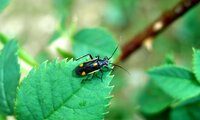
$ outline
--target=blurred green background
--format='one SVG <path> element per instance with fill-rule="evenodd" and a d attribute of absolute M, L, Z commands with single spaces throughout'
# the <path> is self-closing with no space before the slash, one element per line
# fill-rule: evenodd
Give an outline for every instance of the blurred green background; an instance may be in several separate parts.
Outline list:
<path fill-rule="evenodd" d="M 139 32 L 143 30 L 146 26 L 154 21 L 162 12 L 171 8 L 179 1 L 177 0 L 41 0 L 19 0 L 21 1 L 12 0 L 9 4 L 0 14 L 0 33 L 4 34 L 10 38 L 14 37 L 18 39 L 20 44 L 24 50 L 40 62 L 49 59 L 57 58 L 58 54 L 54 50 L 55 46 L 59 46 L 69 52 L 73 50 L 69 41 L 76 32 L 83 28 L 102 27 L 108 30 L 114 37 L 121 46 L 136 35 Z M 120 64 L 130 72 L 131 76 L 128 75 L 120 70 L 116 69 L 113 74 L 119 73 L 112 82 L 115 86 L 113 93 L 114 97 L 111 102 L 110 113 L 106 115 L 106 120 L 142 120 L 147 119 L 139 111 L 140 106 L 137 100 L 139 94 L 140 94 L 148 80 L 148 78 L 145 72 L 148 68 L 159 65 L 164 62 L 167 57 L 172 57 L 177 64 L 190 68 L 192 65 L 191 61 L 192 59 L 192 47 L 196 48 L 200 48 L 200 6 L 197 6 L 171 25 L 168 29 L 158 36 L 153 43 L 153 47 L 150 51 L 144 46 L 129 57 L 127 60 Z M 64 39 L 68 42 L 62 44 L 54 42 L 59 39 Z"/>

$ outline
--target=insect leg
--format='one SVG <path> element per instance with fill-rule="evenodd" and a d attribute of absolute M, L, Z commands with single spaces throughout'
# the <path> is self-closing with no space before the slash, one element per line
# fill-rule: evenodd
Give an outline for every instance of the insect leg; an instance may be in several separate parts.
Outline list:
<path fill-rule="evenodd" d="M 89 59 L 93 59 L 92 55 L 91 54 L 87 54 L 85 55 L 84 55 L 76 59 L 76 61 L 85 57 L 88 56 L 91 58 Z"/>
<path fill-rule="evenodd" d="M 99 55 L 95 57 L 98 59 L 99 61 L 100 56 Z"/>
<path fill-rule="evenodd" d="M 103 82 L 103 70 L 102 69 L 98 70 L 101 72 L 101 76 L 100 78 L 97 74 L 96 76 L 100 79 L 101 79 L 101 82 Z"/>
<path fill-rule="evenodd" d="M 94 77 L 95 73 L 90 76 L 93 76 L 89 79 L 87 80 L 92 80 Z"/>
<path fill-rule="evenodd" d="M 100 77 L 101 81 L 102 82 L 103 82 L 102 77 L 103 79 L 103 71 L 104 70 L 100 69 L 101 75 L 101 79 Z"/>
<path fill-rule="evenodd" d="M 89 76 L 88 74 L 87 78 L 84 79 L 80 82 L 83 83 L 86 81 L 88 81 L 86 80 L 90 77 Z"/>
<path fill-rule="evenodd" d="M 87 78 L 84 79 L 80 82 L 82 83 L 87 82 L 85 81 L 92 80 L 94 78 L 94 74 L 90 75 L 88 75 Z M 88 77 L 93 76 L 90 78 Z"/>
<path fill-rule="evenodd" d="M 103 68 L 106 68 L 105 72 L 106 71 L 110 71 L 114 69 L 106 66 Z"/>

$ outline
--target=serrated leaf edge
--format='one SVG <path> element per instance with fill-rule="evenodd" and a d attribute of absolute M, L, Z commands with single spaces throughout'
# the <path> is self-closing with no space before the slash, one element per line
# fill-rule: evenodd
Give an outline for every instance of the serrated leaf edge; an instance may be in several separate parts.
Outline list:
<path fill-rule="evenodd" d="M 102 114 L 103 116 L 109 113 L 108 109 L 107 109 L 110 105 L 111 103 L 110 102 L 113 97 L 111 94 L 112 91 L 114 87 L 114 85 L 112 86 L 109 85 L 114 76 L 115 75 L 111 75 L 112 70 L 111 72 L 110 70 L 110 73 L 109 71 L 106 77 L 110 77 L 110 80 L 108 84 L 107 88 L 110 88 L 108 95 L 110 96 L 105 97 L 104 100 L 110 99 L 109 100 L 108 104 L 104 105 L 104 109 L 106 111 Z M 45 65 L 45 67 L 50 63 L 48 63 L 49 61 L 47 60 L 40 64 L 37 68 L 32 68 L 29 73 L 29 75 L 32 71 L 34 73 L 35 71 L 41 67 L 43 66 L 41 65 Z M 58 59 L 51 61 L 51 63 L 53 62 L 60 63 L 65 62 L 63 63 L 72 62 L 75 60 L 72 58 L 68 60 L 68 58 L 66 58 L 64 59 L 59 62 L 59 61 Z M 22 81 L 18 86 L 17 88 L 17 92 L 16 95 L 19 91 L 21 86 Z M 15 100 L 15 104 L 14 111 L 16 111 L 17 102 L 18 102 L 16 98 Z M 27 79 L 28 75 L 27 76 L 23 78 L 24 79 L 22 80 Z M 15 113 L 16 118 L 18 118 L 17 114 Z M 101 119 L 103 120 L 105 118 Z"/>
<path fill-rule="evenodd" d="M 200 54 L 200 51 L 195 49 L 196 48 L 192 48 L 193 52 L 192 57 L 193 57 L 192 64 L 192 69 L 195 76 L 197 82 L 200 83 L 200 79 L 197 78 L 200 78 L 196 75 L 198 74 L 195 68 L 195 62 L 196 58 L 195 60 L 195 55 L 198 51 Z M 200 62 L 200 61 L 199 60 L 199 62 Z"/>
<path fill-rule="evenodd" d="M 7 45 L 8 44 L 12 44 L 10 45 L 15 44 L 16 52 L 13 54 L 16 56 L 17 60 L 17 64 L 19 68 L 19 72 L 18 70 L 20 76 L 19 76 L 18 83 L 16 90 L 16 95 L 17 93 L 17 89 L 19 85 L 19 82 L 21 74 L 20 73 L 20 66 L 18 58 L 18 45 L 16 41 L 12 39 L 12 40 L 9 41 L 5 46 Z M 16 97 L 15 95 L 14 102 L 14 107 L 13 105 L 14 109 L 13 107 L 14 112 L 13 115 L 15 114 L 15 103 L 17 95 Z M 6 99 L 6 102 L 8 106 L 9 112 L 11 112 L 10 106 L 7 101 Z M 0 51 L 0 54 L 4 53 L 3 52 L 1 52 L 5 50 L 5 47 Z M 0 56 L 1 56 L 2 55 L 0 55 Z M 5 91 L 4 90 L 4 92 L 5 92 Z"/>
<path fill-rule="evenodd" d="M 182 69 L 192 73 L 192 71 L 187 68 L 180 66 L 168 64 L 164 65 L 162 65 L 160 66 L 154 67 L 148 70 L 147 71 L 148 74 L 155 70 L 158 70 L 162 68 L 167 68 L 172 67 Z"/>

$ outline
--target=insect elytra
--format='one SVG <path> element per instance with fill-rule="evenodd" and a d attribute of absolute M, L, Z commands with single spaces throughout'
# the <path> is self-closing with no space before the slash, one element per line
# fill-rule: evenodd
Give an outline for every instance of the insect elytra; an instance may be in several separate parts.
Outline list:
<path fill-rule="evenodd" d="M 102 82 L 103 75 L 105 71 L 106 68 L 106 71 L 114 69 L 108 65 L 110 64 L 118 67 L 119 67 L 123 69 L 121 66 L 114 64 L 109 61 L 113 56 L 117 50 L 118 48 L 117 46 L 110 57 L 105 56 L 104 58 L 100 58 L 100 56 L 96 56 L 94 59 L 93 56 L 91 54 L 87 54 L 75 60 L 79 60 L 85 57 L 89 56 L 90 58 L 90 60 L 82 63 L 78 65 L 75 69 L 75 74 L 78 76 L 87 76 L 86 78 L 81 81 L 83 82 L 88 80 L 92 80 L 94 76 L 95 76 L 97 72 L 101 73 L 101 76 L 99 77 L 101 80 Z"/>

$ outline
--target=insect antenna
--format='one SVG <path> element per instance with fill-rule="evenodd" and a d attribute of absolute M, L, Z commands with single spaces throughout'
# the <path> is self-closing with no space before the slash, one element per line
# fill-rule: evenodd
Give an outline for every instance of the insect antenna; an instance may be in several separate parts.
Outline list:
<path fill-rule="evenodd" d="M 115 49 L 111 56 L 107 59 L 110 60 L 113 56 L 117 50 L 119 46 L 119 44 Z"/>
<path fill-rule="evenodd" d="M 109 64 L 113 64 L 112 65 L 120 68 L 127 72 L 130 76 L 131 76 L 130 72 L 121 66 L 113 63 L 109 63 Z"/>
<path fill-rule="evenodd" d="M 113 57 L 119 46 L 119 42 L 118 44 L 114 51 L 110 57 L 107 59 L 109 60 Z M 119 40 L 121 41 L 122 40 L 122 36 L 121 35 Z"/>

